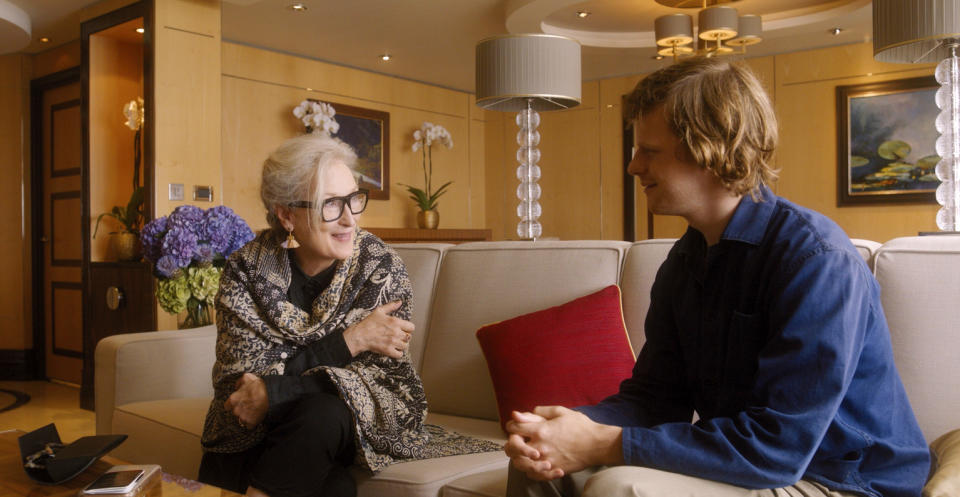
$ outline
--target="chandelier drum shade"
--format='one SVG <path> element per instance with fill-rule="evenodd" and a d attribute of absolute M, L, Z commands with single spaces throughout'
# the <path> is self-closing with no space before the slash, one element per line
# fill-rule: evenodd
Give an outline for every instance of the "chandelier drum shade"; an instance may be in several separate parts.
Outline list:
<path fill-rule="evenodd" d="M 581 101 L 581 67 L 580 44 L 572 39 L 555 35 L 529 34 L 496 37 L 483 40 L 476 47 L 476 102 L 479 107 L 490 110 L 518 112 L 516 122 L 518 126 L 517 177 L 520 183 L 517 189 L 518 204 L 517 213 L 519 218 L 517 233 L 521 239 L 536 240 L 542 236 L 542 227 L 539 221 L 542 210 L 539 200 L 542 192 L 537 182 L 541 175 L 539 144 L 541 135 L 537 129 L 540 119 L 538 112 L 567 109 L 579 105 Z"/>
<path fill-rule="evenodd" d="M 658 17 L 655 21 L 655 36 L 659 55 L 677 57 L 696 54 L 709 55 L 727 54 L 734 52 L 733 47 L 741 47 L 741 53 L 746 52 L 746 47 L 762 41 L 762 26 L 761 17 L 754 15 L 740 16 L 736 8 L 720 5 L 707 6 L 720 2 L 704 0 L 695 2 L 691 0 L 658 0 L 659 3 L 673 7 L 691 8 L 699 5 L 703 8 L 698 12 L 697 37 L 693 33 L 692 17 L 686 14 L 672 14 Z M 690 45 L 697 39 L 696 48 Z"/>
<path fill-rule="evenodd" d="M 941 206 L 936 217 L 937 227 L 944 232 L 960 232 L 960 56 L 960 0 L 917 0 L 906 2 L 899 0 L 873 0 L 874 55 L 876 60 L 883 62 L 902 63 L 922 63 L 939 62 L 935 72 L 936 80 L 942 85 L 936 95 L 936 102 L 941 111 L 934 124 L 940 135 L 936 142 L 936 151 L 940 158 L 935 170 L 941 182 L 936 191 L 936 200 Z"/>

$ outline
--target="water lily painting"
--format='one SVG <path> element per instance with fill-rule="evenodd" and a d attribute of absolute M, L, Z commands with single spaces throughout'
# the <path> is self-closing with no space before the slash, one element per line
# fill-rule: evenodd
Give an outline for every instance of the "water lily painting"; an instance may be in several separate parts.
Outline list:
<path fill-rule="evenodd" d="M 876 83 L 837 87 L 838 129 L 838 206 L 886 203 L 916 203 L 935 202 L 934 193 L 939 183 L 934 169 L 940 160 L 934 145 L 939 135 L 934 125 L 939 111 L 935 98 L 938 85 L 932 76 Z"/>

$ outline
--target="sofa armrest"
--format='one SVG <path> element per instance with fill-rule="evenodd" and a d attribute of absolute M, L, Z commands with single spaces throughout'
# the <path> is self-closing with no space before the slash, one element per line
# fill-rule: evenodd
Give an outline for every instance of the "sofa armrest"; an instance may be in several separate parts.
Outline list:
<path fill-rule="evenodd" d="M 96 429 L 97 435 L 111 433 L 113 412 L 116 406 L 140 401 L 195 397 L 213 397 L 211 373 L 215 358 L 216 327 L 211 325 L 189 330 L 148 332 L 116 335 L 105 338 L 98 343 L 95 353 L 95 395 Z"/>
<path fill-rule="evenodd" d="M 954 497 L 960 495 L 960 429 L 956 429 L 940 437 L 931 444 L 931 448 L 936 455 L 937 463 L 936 470 L 923 490 L 922 497 Z"/>

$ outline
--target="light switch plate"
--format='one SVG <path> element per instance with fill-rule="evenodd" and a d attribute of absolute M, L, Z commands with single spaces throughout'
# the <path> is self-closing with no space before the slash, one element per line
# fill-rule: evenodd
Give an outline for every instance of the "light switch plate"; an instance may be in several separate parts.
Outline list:
<path fill-rule="evenodd" d="M 168 200 L 176 200 L 180 201 L 184 200 L 184 185 L 179 183 L 170 183 L 168 186 Z"/>
<path fill-rule="evenodd" d="M 198 201 L 204 201 L 213 202 L 213 186 L 194 185 L 194 189 L 193 200 Z"/>

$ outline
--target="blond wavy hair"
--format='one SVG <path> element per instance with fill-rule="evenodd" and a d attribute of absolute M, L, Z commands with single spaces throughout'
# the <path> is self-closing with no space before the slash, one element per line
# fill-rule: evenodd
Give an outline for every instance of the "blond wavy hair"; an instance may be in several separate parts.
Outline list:
<path fill-rule="evenodd" d="M 761 185 L 771 185 L 778 175 L 772 161 L 778 138 L 778 126 L 770 100 L 758 79 L 747 67 L 714 58 L 692 57 L 655 72 L 643 79 L 625 99 L 624 118 L 630 120 L 637 119 L 663 104 L 665 117 L 673 132 L 687 148 L 696 163 L 714 173 L 726 188 L 739 195 L 749 194 L 755 199 Z"/>

